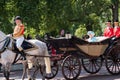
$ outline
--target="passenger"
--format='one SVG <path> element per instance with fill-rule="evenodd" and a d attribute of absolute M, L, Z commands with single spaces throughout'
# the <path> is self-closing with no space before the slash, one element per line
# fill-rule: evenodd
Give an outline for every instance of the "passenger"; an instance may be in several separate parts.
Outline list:
<path fill-rule="evenodd" d="M 60 32 L 60 37 L 65 37 L 65 30 L 63 28 Z"/>
<path fill-rule="evenodd" d="M 119 37 L 120 37 L 120 28 L 118 20 L 117 19 L 114 23 L 114 36 Z"/>
<path fill-rule="evenodd" d="M 103 35 L 105 37 L 110 37 L 114 36 L 113 27 L 111 25 L 111 21 L 109 20 L 110 21 L 106 22 L 107 27 L 105 29 Z"/>
<path fill-rule="evenodd" d="M 89 35 L 88 43 L 89 42 L 97 42 L 97 40 L 95 36 L 94 38 L 95 34 L 93 31 L 89 31 L 88 30 L 87 35 Z"/>

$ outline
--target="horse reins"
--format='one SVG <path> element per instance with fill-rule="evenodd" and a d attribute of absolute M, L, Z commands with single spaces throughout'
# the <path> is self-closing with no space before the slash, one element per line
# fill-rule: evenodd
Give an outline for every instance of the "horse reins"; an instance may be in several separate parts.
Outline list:
<path fill-rule="evenodd" d="M 5 42 L 1 49 L 0 48 L 0 53 L 4 52 L 6 48 L 7 48 L 10 41 L 10 37 L 6 37 L 5 39 L 1 41 L 0 42 L 1 44 L 4 40 L 5 41 Z"/>

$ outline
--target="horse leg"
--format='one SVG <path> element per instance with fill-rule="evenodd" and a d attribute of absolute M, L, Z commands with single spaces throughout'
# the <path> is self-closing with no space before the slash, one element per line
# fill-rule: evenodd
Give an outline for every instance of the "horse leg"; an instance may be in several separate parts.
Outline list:
<path fill-rule="evenodd" d="M 26 71 L 28 67 L 27 61 L 24 61 L 22 62 L 23 66 L 23 71 L 22 76 L 22 80 L 24 80 L 26 72 Z"/>
<path fill-rule="evenodd" d="M 45 73 L 46 75 L 45 69 L 45 65 L 41 65 L 40 68 L 42 72 L 42 80 L 45 80 Z"/>
<path fill-rule="evenodd" d="M 32 80 L 29 69 L 28 64 L 26 69 L 28 80 Z"/>
<path fill-rule="evenodd" d="M 36 78 L 36 76 L 40 68 L 40 65 L 36 65 L 38 66 L 35 66 L 35 71 L 34 71 L 32 76 L 33 80 L 37 79 Z"/>
<path fill-rule="evenodd" d="M 0 62 L 0 72 L 1 70 L 2 64 Z"/>
<path fill-rule="evenodd" d="M 6 79 L 6 80 L 10 80 L 9 79 L 10 72 L 5 70 L 3 70 L 4 76 Z"/>
<path fill-rule="evenodd" d="M 3 65 L 3 71 L 4 77 L 7 79 L 5 80 L 9 80 L 10 72 L 10 64 L 8 63 L 7 65 Z"/>

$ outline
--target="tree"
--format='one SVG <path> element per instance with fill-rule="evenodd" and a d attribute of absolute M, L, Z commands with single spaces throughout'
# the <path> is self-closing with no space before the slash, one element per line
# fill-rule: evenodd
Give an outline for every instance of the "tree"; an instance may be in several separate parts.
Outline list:
<path fill-rule="evenodd" d="M 32 33 L 34 37 L 35 34 L 39 34 L 42 36 L 46 33 L 51 33 L 51 35 L 55 36 L 60 33 L 58 32 L 62 29 L 64 29 L 66 32 L 69 31 L 74 34 L 73 31 L 75 32 L 76 29 L 80 27 L 80 25 L 84 26 L 83 28 L 85 27 L 88 32 L 88 30 L 92 30 L 95 32 L 97 31 L 98 36 L 102 31 L 101 23 L 104 22 L 109 19 L 112 19 L 112 13 L 113 15 L 113 20 L 118 19 L 118 8 L 119 8 L 118 4 L 119 0 L 1 0 L 0 3 L 0 13 L 1 17 L 0 18 L 0 22 L 1 26 L 0 29 L 6 33 L 10 33 L 13 31 L 12 29 L 14 25 L 13 24 L 13 20 L 15 16 L 19 15 L 21 16 L 26 27 L 26 34 L 30 32 Z M 32 31 L 32 32 L 28 30 L 34 30 L 35 32 Z"/>
<path fill-rule="evenodd" d="M 118 15 L 119 17 L 118 12 L 119 14 L 118 10 L 119 6 L 118 3 L 119 5 L 119 0 L 111 0 L 112 4 L 111 3 L 112 15 L 112 19 L 113 17 L 112 21 L 115 22 L 113 21 L 119 20 Z"/>

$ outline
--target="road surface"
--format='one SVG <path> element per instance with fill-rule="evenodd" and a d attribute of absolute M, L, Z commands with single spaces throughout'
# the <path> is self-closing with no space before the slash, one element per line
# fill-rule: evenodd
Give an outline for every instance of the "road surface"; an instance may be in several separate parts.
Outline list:
<path fill-rule="evenodd" d="M 101 70 L 96 74 L 90 74 L 86 72 L 85 72 L 83 68 L 82 69 L 81 73 L 77 80 L 120 80 L 120 75 L 110 75 L 107 71 L 104 65 Z M 11 79 L 20 80 L 21 80 L 22 72 L 22 65 L 21 64 L 17 64 L 17 65 L 12 66 L 12 69 L 10 77 Z M 63 76 L 62 75 L 61 69 L 59 69 L 59 71 L 56 77 L 52 79 L 49 80 L 65 80 Z M 37 78 L 36 80 L 42 80 L 42 78 L 40 73 L 38 73 Z M 4 78 L 1 70 L 0 75 L 0 80 L 4 80 Z M 27 78 L 24 79 L 27 80 Z M 32 73 L 32 70 L 31 71 Z"/>

